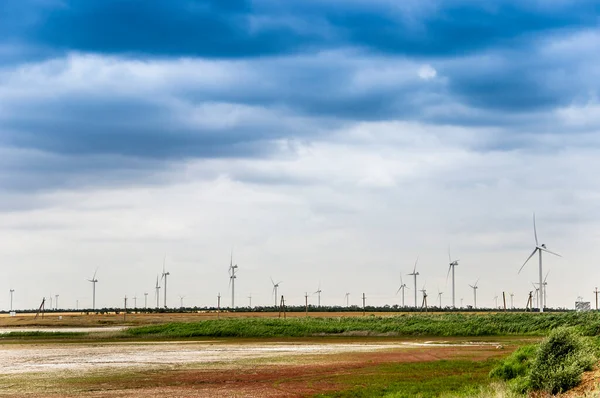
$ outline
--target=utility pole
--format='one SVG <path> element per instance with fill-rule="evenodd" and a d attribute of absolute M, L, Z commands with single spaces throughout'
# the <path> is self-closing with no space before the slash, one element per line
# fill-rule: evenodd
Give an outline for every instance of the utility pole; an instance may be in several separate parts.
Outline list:
<path fill-rule="evenodd" d="M 365 310 L 366 304 L 365 306 L 366 301 L 366 297 L 364 292 L 362 296 L 363 306 L 363 316 L 365 316 L 366 315 Z"/>
<path fill-rule="evenodd" d="M 279 318 L 281 318 L 281 314 L 283 311 L 283 315 L 284 319 L 286 319 L 286 315 L 285 302 L 283 294 L 281 297 L 279 311 Z"/>
<path fill-rule="evenodd" d="M 133 297 L 134 303 L 134 308 L 137 309 L 137 296 L 135 296 Z"/>
<path fill-rule="evenodd" d="M 77 298 L 76 303 L 76 310 L 79 310 L 79 301 Z"/>
<path fill-rule="evenodd" d="M 513 300 L 514 293 L 510 293 L 511 303 L 511 309 L 514 309 Z"/>
<path fill-rule="evenodd" d="M 506 306 L 506 296 L 504 290 L 503 292 L 503 303 L 505 313 L 507 309 Z"/>
<path fill-rule="evenodd" d="M 598 294 L 599 292 L 597 287 L 596 286 L 594 293 L 595 293 L 595 297 L 596 311 L 598 311 Z"/>
<path fill-rule="evenodd" d="M 14 311 L 13 310 L 13 297 L 14 289 L 10 289 L 10 312 Z"/>
<path fill-rule="evenodd" d="M 127 310 L 127 297 L 125 294 L 124 301 L 124 321 L 126 320 Z"/>
<path fill-rule="evenodd" d="M 144 293 L 145 299 L 144 304 L 145 302 L 144 308 L 147 309 L 147 303 L 148 293 L 146 292 Z"/>

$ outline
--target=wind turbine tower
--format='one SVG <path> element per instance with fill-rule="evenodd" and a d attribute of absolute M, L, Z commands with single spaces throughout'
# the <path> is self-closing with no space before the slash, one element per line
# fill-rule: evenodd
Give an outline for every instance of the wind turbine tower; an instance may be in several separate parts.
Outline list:
<path fill-rule="evenodd" d="M 439 288 L 438 290 L 438 294 L 439 306 L 440 310 L 442 307 L 442 296 L 443 292 L 439 291 Z"/>
<path fill-rule="evenodd" d="M 230 280 L 231 292 L 231 308 L 235 308 L 235 279 L 237 278 L 236 274 L 238 267 L 238 265 L 233 265 L 232 259 L 233 249 L 231 252 L 229 271 Z"/>
<path fill-rule="evenodd" d="M 93 302 L 92 309 L 95 310 L 95 302 L 96 290 L 95 288 L 96 284 L 98 281 L 96 278 L 97 270 L 98 270 L 97 268 L 93 275 L 92 279 L 88 279 L 88 281 L 92 283 L 93 287 Z"/>
<path fill-rule="evenodd" d="M 167 308 L 167 278 L 170 274 L 170 272 L 165 271 L 165 269 L 166 255 L 163 262 L 163 267 L 162 278 L 164 278 L 164 307 Z"/>
<path fill-rule="evenodd" d="M 321 305 L 321 295 L 322 291 L 320 285 L 320 283 L 319 282 L 318 290 L 313 293 L 318 295 L 318 307 L 322 306 Z"/>
<path fill-rule="evenodd" d="M 349 307 L 349 298 L 350 294 L 349 292 L 345 294 L 346 307 Z"/>
<path fill-rule="evenodd" d="M 468 285 L 473 289 L 474 299 L 474 307 L 476 310 L 477 306 L 476 301 L 477 296 L 476 292 L 477 293 L 478 286 L 477 286 L 479 279 L 474 283 L 476 284 L 472 285 Z"/>
<path fill-rule="evenodd" d="M 450 249 L 448 249 L 449 263 L 449 267 L 447 276 L 447 280 L 451 270 L 452 273 L 452 307 L 455 308 L 455 267 L 459 265 L 458 264 L 459 260 L 452 260 Z"/>
<path fill-rule="evenodd" d="M 402 275 L 400 275 L 400 280 L 401 284 L 396 293 L 397 295 L 402 289 L 402 307 L 406 306 L 405 305 L 405 290 L 407 287 L 407 285 L 403 282 Z"/>
<path fill-rule="evenodd" d="M 275 302 L 274 306 L 277 307 L 277 298 L 278 298 L 277 294 L 280 283 L 282 283 L 282 281 L 275 283 L 273 279 L 271 277 L 271 281 L 273 285 L 274 302 Z"/>
<path fill-rule="evenodd" d="M 420 273 L 416 272 L 416 268 L 418 261 L 418 256 L 415 262 L 414 268 L 412 273 L 408 274 L 414 277 L 414 303 L 415 309 L 418 308 L 417 295 L 418 290 L 417 289 L 417 277 L 419 274 Z"/>
<path fill-rule="evenodd" d="M 543 312 L 544 294 L 542 287 L 544 282 L 543 280 L 542 257 L 542 252 L 546 252 L 555 256 L 562 257 L 558 254 L 547 249 L 545 244 L 540 245 L 538 239 L 537 235 L 535 213 L 533 215 L 533 222 L 535 243 L 536 245 L 533 251 L 530 255 L 525 261 L 522 266 L 519 270 L 519 274 L 529 260 L 537 253 L 539 256 L 539 288 L 538 307 L 540 312 Z"/>
<path fill-rule="evenodd" d="M 10 289 L 10 312 L 14 311 L 13 310 L 13 295 L 15 290 L 14 289 Z"/>
<path fill-rule="evenodd" d="M 159 304 L 160 295 L 159 293 L 160 287 L 161 289 L 159 282 L 159 276 L 157 275 L 155 288 L 156 304 L 156 308 L 158 309 L 160 305 Z"/>

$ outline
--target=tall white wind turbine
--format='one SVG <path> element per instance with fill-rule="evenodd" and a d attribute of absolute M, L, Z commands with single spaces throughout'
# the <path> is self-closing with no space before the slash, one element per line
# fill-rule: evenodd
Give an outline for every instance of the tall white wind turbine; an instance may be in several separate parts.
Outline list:
<path fill-rule="evenodd" d="M 537 252 L 539 256 L 539 288 L 540 286 L 538 301 L 538 307 L 540 312 L 543 312 L 543 305 L 541 305 L 544 300 L 543 289 L 540 288 L 543 286 L 543 280 L 542 257 L 542 252 L 546 252 L 555 256 L 562 257 L 558 254 L 547 249 L 545 244 L 539 244 L 537 235 L 535 214 L 534 212 L 533 217 L 533 222 L 535 242 L 536 244 L 535 248 L 528 258 L 525 261 L 522 266 L 519 270 L 519 274 L 527 263 Z"/>
<path fill-rule="evenodd" d="M 166 254 L 163 261 L 163 269 L 161 279 L 164 279 L 164 292 L 163 290 L 164 296 L 164 308 L 167 308 L 167 278 L 170 274 L 170 272 L 167 272 L 165 269 L 166 258 Z"/>
<path fill-rule="evenodd" d="M 278 297 L 277 294 L 280 283 L 282 283 L 282 281 L 275 283 L 273 279 L 271 277 L 271 281 L 273 285 L 273 292 L 275 304 L 275 307 L 277 307 L 277 301 Z"/>
<path fill-rule="evenodd" d="M 544 308 L 547 308 L 547 279 L 549 272 L 550 271 L 548 271 L 545 276 L 543 282 L 543 298 L 544 296 L 543 304 L 542 302 Z"/>
<path fill-rule="evenodd" d="M 459 260 L 452 260 L 451 254 L 450 252 L 450 248 L 448 249 L 449 263 L 449 267 L 448 269 L 447 280 L 451 271 L 452 275 L 452 307 L 455 308 L 455 267 L 459 265 L 458 264 Z"/>
<path fill-rule="evenodd" d="M 474 299 L 474 309 L 478 308 L 477 307 L 476 300 L 477 296 L 476 292 L 477 293 L 478 286 L 477 286 L 479 279 L 474 283 L 476 284 L 472 285 L 468 285 L 473 289 Z"/>
<path fill-rule="evenodd" d="M 345 295 L 346 307 L 349 307 L 349 298 L 350 294 L 348 291 Z"/>
<path fill-rule="evenodd" d="M 440 291 L 438 287 L 438 293 L 439 307 L 441 310 L 442 306 L 442 296 L 443 292 Z"/>
<path fill-rule="evenodd" d="M 97 267 L 93 275 L 92 279 L 88 279 L 88 281 L 92 283 L 93 287 L 93 302 L 92 309 L 95 310 L 95 302 L 96 290 L 95 288 L 96 284 L 98 281 L 96 278 L 96 276 L 98 268 Z"/>
<path fill-rule="evenodd" d="M 405 305 L 405 290 L 407 287 L 407 285 L 403 282 L 402 275 L 400 275 L 400 280 L 401 284 L 396 293 L 397 295 L 401 290 L 402 292 L 402 307 L 406 306 Z"/>
<path fill-rule="evenodd" d="M 419 308 L 418 307 L 417 296 L 418 289 L 417 291 L 417 277 L 419 274 L 420 273 L 416 272 L 416 268 L 418 261 L 419 257 L 418 256 L 415 262 L 414 268 L 412 273 L 408 274 L 409 275 L 414 277 L 414 297 L 415 309 Z"/>
<path fill-rule="evenodd" d="M 231 308 L 235 308 L 235 279 L 237 278 L 236 274 L 238 267 L 238 265 L 233 265 L 232 258 L 233 250 L 232 248 L 230 260 L 230 265 L 228 270 L 229 274 L 230 281 L 229 281 L 231 289 Z"/>

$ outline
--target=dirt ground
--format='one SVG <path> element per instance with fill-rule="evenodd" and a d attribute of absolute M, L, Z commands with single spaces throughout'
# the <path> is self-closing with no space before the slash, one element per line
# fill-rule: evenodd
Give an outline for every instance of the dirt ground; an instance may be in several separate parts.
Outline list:
<path fill-rule="evenodd" d="M 0 345 L 0 396 L 17 397 L 100 397 L 285 397 L 308 396 L 341 388 L 337 381 L 340 375 L 365 375 L 377 364 L 407 362 L 424 362 L 445 359 L 467 359 L 476 361 L 507 354 L 492 344 L 483 343 L 457 344 L 435 344 L 411 341 L 365 342 L 361 340 L 333 343 L 315 339 L 311 342 L 234 342 L 230 340 L 197 342 L 127 343 L 16 344 Z"/>

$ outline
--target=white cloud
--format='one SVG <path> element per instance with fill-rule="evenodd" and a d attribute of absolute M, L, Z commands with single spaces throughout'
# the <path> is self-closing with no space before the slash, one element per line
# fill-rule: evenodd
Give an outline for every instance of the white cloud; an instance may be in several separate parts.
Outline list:
<path fill-rule="evenodd" d="M 426 80 L 430 80 L 434 79 L 437 75 L 437 71 L 431 65 L 427 64 L 420 67 L 418 71 L 418 75 L 421 79 Z"/>

